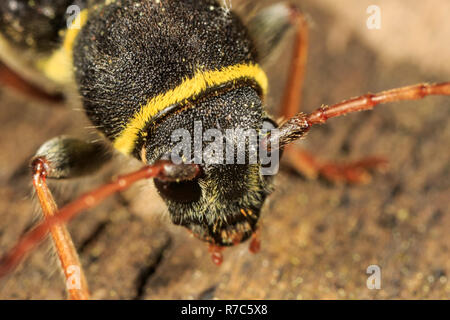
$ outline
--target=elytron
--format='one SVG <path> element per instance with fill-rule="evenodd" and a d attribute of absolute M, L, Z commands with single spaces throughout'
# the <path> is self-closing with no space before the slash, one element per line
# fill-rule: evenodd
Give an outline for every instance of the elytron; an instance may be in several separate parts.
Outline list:
<path fill-rule="evenodd" d="M 94 143 L 66 136 L 58 137 L 45 142 L 31 161 L 33 183 L 45 217 L 43 221 L 21 238 L 15 247 L 3 257 L 0 266 L 0 277 L 11 272 L 28 252 L 51 233 L 65 275 L 69 280 L 72 266 L 80 266 L 74 246 L 64 224 L 84 210 L 92 207 L 111 194 L 123 190 L 139 180 L 151 178 L 166 205 L 173 223 L 185 227 L 196 237 L 209 244 L 214 262 L 220 265 L 222 247 L 236 245 L 249 239 L 251 252 L 259 248 L 258 223 L 262 206 L 273 189 L 273 176 L 261 175 L 261 163 L 251 164 L 174 164 L 169 156 L 175 146 L 171 133 L 182 127 L 195 136 L 194 123 L 201 122 L 203 132 L 212 128 L 222 131 L 239 128 L 260 131 L 265 127 L 279 128 L 264 137 L 263 145 L 269 153 L 276 142 L 290 161 L 306 161 L 298 155 L 301 151 L 288 145 L 304 136 L 314 125 L 324 123 L 330 118 L 353 112 L 371 109 L 378 104 L 402 100 L 415 100 L 431 95 L 450 95 L 450 83 L 420 84 L 357 97 L 329 107 L 324 106 L 309 114 L 299 113 L 298 107 L 307 51 L 308 27 L 303 15 L 294 5 L 276 4 L 263 9 L 246 26 L 235 13 L 216 0 L 90 0 L 49 0 L 23 1 L 11 0 L 0 3 L 0 58 L 26 82 L 3 83 L 42 99 L 58 100 L 61 94 L 79 97 L 87 117 L 104 139 Z M 142 161 L 145 166 L 140 170 L 119 178 L 58 209 L 46 184 L 46 179 L 66 179 L 90 175 L 111 159 L 111 150 Z M 288 29 L 295 29 L 294 52 L 280 114 L 286 121 L 280 124 L 266 110 L 265 99 L 268 89 L 268 79 L 260 63 L 285 35 Z M 383 165 L 383 159 L 372 158 L 359 163 L 357 169 L 335 167 L 331 173 L 310 163 L 294 167 L 308 175 L 322 175 L 331 180 L 358 182 L 362 177 L 357 174 L 361 168 L 370 169 Z M 82 299 L 90 297 L 83 274 L 80 288 L 68 288 L 69 298 Z M 68 7 L 80 9 L 75 20 L 68 24 Z"/>

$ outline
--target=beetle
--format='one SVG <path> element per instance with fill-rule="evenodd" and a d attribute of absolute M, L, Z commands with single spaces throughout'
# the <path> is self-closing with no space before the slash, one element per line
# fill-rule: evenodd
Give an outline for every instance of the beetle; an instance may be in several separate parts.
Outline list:
<path fill-rule="evenodd" d="M 52 41 L 35 41 L 40 57 L 34 67 L 57 84 L 68 86 L 75 80 L 87 117 L 116 150 L 143 161 L 147 166 L 136 172 L 125 176 L 82 197 L 68 206 L 58 210 L 45 183 L 46 179 L 62 179 L 82 176 L 98 170 L 106 160 L 103 143 L 89 143 L 76 139 L 61 137 L 48 141 L 40 148 L 32 162 L 34 186 L 47 219 L 27 235 L 3 261 L 0 274 L 5 274 L 18 263 L 24 254 L 51 230 L 55 243 L 69 243 L 70 250 L 58 250 L 64 271 L 69 278 L 68 266 L 80 265 L 67 232 L 62 225 L 81 210 L 93 206 L 109 194 L 125 188 L 140 179 L 153 177 L 158 190 L 167 205 L 173 223 L 187 227 L 196 237 L 211 244 L 214 262 L 221 263 L 221 247 L 231 246 L 252 238 L 251 247 L 254 252 L 258 247 L 257 231 L 259 214 L 266 198 L 272 190 L 272 176 L 263 176 L 260 171 L 262 164 L 174 164 L 169 155 L 176 146 L 171 138 L 174 131 L 182 127 L 195 137 L 195 121 L 203 124 L 201 134 L 212 128 L 223 130 L 239 128 L 261 131 L 265 125 L 273 129 L 278 126 L 264 108 L 264 97 L 267 90 L 267 77 L 258 62 L 264 47 L 275 47 L 289 25 L 297 29 L 291 72 L 282 106 L 282 115 L 289 120 L 261 140 L 264 151 L 273 152 L 283 149 L 290 159 L 300 159 L 299 150 L 286 146 L 302 137 L 316 124 L 324 123 L 327 119 L 351 112 L 370 109 L 379 103 L 417 99 L 434 94 L 449 95 L 449 84 L 418 85 L 355 98 L 330 107 L 323 107 L 308 115 L 296 112 L 306 56 L 307 27 L 304 16 L 292 6 L 276 5 L 265 10 L 255 17 L 246 29 L 238 17 L 215 1 L 125 1 L 87 2 L 79 1 L 81 28 L 69 28 L 61 33 L 61 21 L 43 37 L 57 38 L 60 44 L 55 47 Z M 382 159 L 370 158 L 354 167 L 325 169 L 310 163 L 305 173 L 314 175 L 321 174 L 329 178 L 359 181 L 363 177 L 360 168 L 375 168 L 383 164 Z M 30 46 L 26 32 L 31 31 L 31 39 L 38 38 L 32 23 L 15 37 L 14 23 L 5 19 L 7 26 L 4 33 L 8 43 L 15 42 L 15 46 Z M 13 19 L 28 19 L 27 10 L 37 18 L 40 11 L 24 3 L 22 8 L 7 8 L 1 15 Z M 69 289 L 71 298 L 88 298 L 87 287 L 83 282 L 82 289 Z M 61 1 L 51 5 L 60 18 L 70 3 Z M 46 1 L 37 2 L 41 9 L 49 5 Z M 267 36 L 254 30 L 271 30 Z"/>

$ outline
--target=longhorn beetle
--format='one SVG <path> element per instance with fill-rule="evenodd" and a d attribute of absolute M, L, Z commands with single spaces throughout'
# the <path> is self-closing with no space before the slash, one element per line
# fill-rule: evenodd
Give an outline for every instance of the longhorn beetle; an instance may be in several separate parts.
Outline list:
<path fill-rule="evenodd" d="M 309 158 L 304 151 L 288 145 L 304 136 L 315 125 L 325 123 L 328 119 L 357 111 L 368 110 L 382 103 L 420 99 L 430 95 L 450 95 L 450 83 L 420 84 L 357 97 L 331 106 L 323 106 L 310 114 L 298 113 L 298 109 L 307 53 L 308 28 L 304 15 L 292 5 L 276 4 L 263 9 L 245 26 L 235 14 L 214 0 L 103 0 L 11 1 L 0 3 L 1 44 L 4 62 L 13 67 L 20 65 L 17 52 L 24 51 L 23 60 L 31 64 L 33 76 L 40 75 L 48 81 L 38 89 L 35 81 L 26 82 L 12 75 L 8 68 L 3 68 L 2 82 L 34 96 L 50 100 L 59 100 L 58 88 L 75 89 L 80 97 L 87 117 L 116 151 L 143 161 L 145 165 L 141 170 L 125 175 L 84 195 L 59 210 L 46 183 L 46 179 L 67 179 L 94 173 L 109 159 L 103 143 L 91 143 L 68 137 L 58 137 L 43 144 L 31 162 L 33 182 L 45 219 L 23 236 L 16 245 L 0 261 L 0 277 L 12 271 L 27 253 L 50 233 L 55 244 L 63 271 L 69 278 L 69 266 L 81 266 L 65 224 L 79 213 L 94 206 L 109 196 L 130 186 L 139 180 L 152 178 L 168 209 L 173 223 L 184 227 L 201 240 L 209 243 L 214 263 L 221 264 L 221 249 L 251 239 L 250 250 L 257 251 L 259 247 L 257 228 L 261 209 L 267 196 L 271 193 L 273 176 L 261 174 L 266 164 L 259 159 L 254 163 L 211 163 L 194 161 L 184 153 L 197 148 L 191 140 L 175 162 L 172 153 L 179 146 L 172 140 L 175 130 L 183 129 L 193 136 L 215 129 L 224 132 L 229 129 L 254 130 L 260 134 L 259 151 L 272 155 L 282 150 L 294 167 L 310 176 L 322 175 L 331 180 L 362 182 L 366 169 L 377 168 L 385 163 L 382 159 L 368 158 L 351 166 L 320 166 Z M 287 120 L 278 126 L 265 109 L 264 99 L 268 89 L 268 81 L 260 63 L 277 44 L 289 28 L 295 28 L 294 52 L 280 114 Z M 82 273 L 81 288 L 67 288 L 71 299 L 89 298 L 87 284 Z M 68 7 L 80 9 L 73 23 L 66 24 L 66 12 Z M 249 158 L 252 145 L 248 140 L 244 149 L 245 159 Z M 199 121 L 202 125 L 199 132 L 195 125 Z M 204 141 L 200 146 L 202 152 L 207 145 Z M 239 156 L 233 152 L 232 161 Z"/>

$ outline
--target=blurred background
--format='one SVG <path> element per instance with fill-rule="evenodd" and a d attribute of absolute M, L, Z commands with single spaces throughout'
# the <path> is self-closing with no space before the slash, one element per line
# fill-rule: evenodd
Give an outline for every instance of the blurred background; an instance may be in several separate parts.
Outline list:
<path fill-rule="evenodd" d="M 261 222 L 262 250 L 258 255 L 249 254 L 246 243 L 224 251 L 224 264 L 218 268 L 212 264 L 205 244 L 190 237 L 183 228 L 173 226 L 157 203 L 158 199 L 142 184 L 77 218 L 69 227 L 79 251 L 94 298 L 159 299 L 404 299 L 430 298 L 448 299 L 450 295 L 450 233 L 450 148 L 450 97 L 433 97 L 420 101 L 386 105 L 372 111 L 336 119 L 312 131 L 300 144 L 322 159 L 348 161 L 371 155 L 387 156 L 390 164 L 387 173 L 374 175 L 371 183 L 362 186 L 332 185 L 324 181 L 308 181 L 284 169 L 276 179 L 276 190 L 266 205 Z M 450 2 L 445 0 L 418 1 L 304 0 L 295 2 L 307 16 L 310 26 L 310 45 L 302 110 L 308 111 L 358 95 L 415 83 L 450 81 Z M 43 142 L 59 134 L 80 135 L 86 125 L 80 113 L 67 108 L 51 108 L 0 87 L 0 253 L 5 252 L 39 215 L 33 198 L 27 162 Z M 32 298 L 57 299 L 65 297 L 64 284 L 50 245 L 45 243 L 13 275 L 0 282 L 0 299 Z M 282 93 L 290 55 L 291 37 L 284 41 L 277 57 L 266 65 L 271 84 L 268 106 L 276 107 Z M 55 188 L 65 202 L 118 172 L 115 168 L 106 168 L 101 177 L 94 177 L 75 187 L 73 183 L 65 182 Z M 367 8 L 374 3 L 381 8 L 381 30 L 369 30 L 366 26 Z M 368 265 L 381 266 L 381 290 L 369 290 L 366 285 Z M 118 171 L 129 171 L 137 164 L 131 163 Z M 230 1 L 235 9 L 244 1 Z M 276 1 L 258 1 L 259 7 Z"/>

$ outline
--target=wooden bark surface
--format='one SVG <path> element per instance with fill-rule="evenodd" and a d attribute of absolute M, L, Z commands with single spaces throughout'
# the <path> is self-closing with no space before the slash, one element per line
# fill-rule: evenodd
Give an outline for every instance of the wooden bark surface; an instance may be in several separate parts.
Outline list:
<path fill-rule="evenodd" d="M 312 131 L 302 145 L 324 159 L 346 161 L 369 155 L 383 155 L 389 157 L 390 165 L 386 174 L 376 174 L 370 184 L 362 186 L 331 185 L 323 181 L 308 181 L 284 169 L 277 178 L 277 189 L 266 205 L 262 220 L 262 251 L 256 255 L 248 253 L 248 243 L 224 251 L 224 264 L 218 268 L 212 264 L 205 244 L 189 236 L 183 228 L 172 226 L 166 214 L 156 204 L 157 198 L 141 185 L 80 216 L 69 227 L 80 253 L 93 297 L 101 299 L 211 299 L 295 299 L 450 298 L 450 232 L 450 125 L 450 98 L 435 97 L 420 101 L 394 104 L 369 112 L 344 117 Z M 418 36 L 415 46 L 392 48 L 385 54 L 382 41 L 375 46 L 363 32 L 380 32 L 379 38 L 391 43 L 403 37 L 402 32 L 416 32 L 402 29 L 402 11 L 398 8 L 398 28 L 393 28 L 390 19 L 380 31 L 364 31 L 367 14 L 356 9 L 357 0 L 344 2 L 353 16 L 361 15 L 361 25 L 352 22 L 328 1 L 300 1 L 312 21 L 311 42 L 303 107 L 304 111 L 362 94 L 424 81 L 450 81 L 450 69 L 439 66 L 441 56 L 450 57 L 449 31 L 450 23 L 447 19 L 438 24 L 433 20 L 447 5 L 445 0 L 429 2 L 404 1 L 404 9 L 424 13 L 408 24 L 435 35 L 431 38 Z M 31 182 L 27 167 L 29 159 L 44 141 L 59 134 L 81 135 L 84 123 L 74 120 L 82 115 L 68 108 L 51 108 L 0 88 L 0 254 L 6 251 L 38 216 L 36 202 L 32 201 Z M 40 246 L 13 275 L 0 282 L 0 299 L 59 299 L 65 297 L 64 284 L 50 245 Z M 268 66 L 272 93 L 269 103 L 276 104 L 283 88 L 289 53 L 288 42 L 279 59 Z M 366 268 L 374 263 L 382 268 L 381 290 L 368 290 Z M 74 198 L 73 183 L 65 182 L 56 188 L 65 200 Z M 85 190 L 100 183 L 114 169 L 106 168 L 101 178 L 89 179 L 77 189 Z M 415 55 L 407 55 L 417 47 L 432 47 L 423 64 Z M 385 17 L 397 17 L 390 10 Z M 132 169 L 123 166 L 121 172 Z"/>

